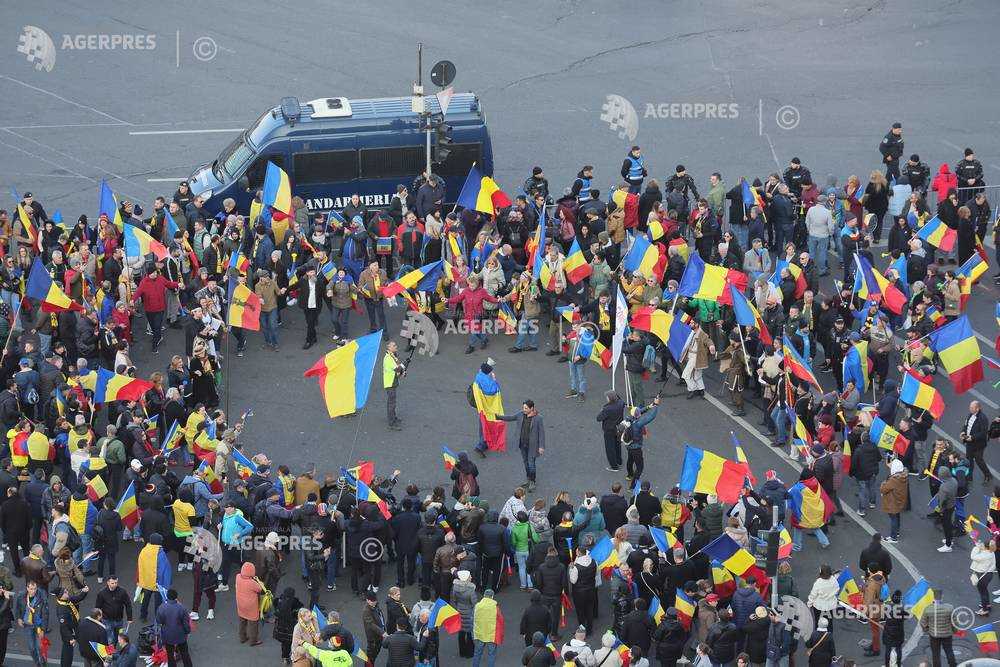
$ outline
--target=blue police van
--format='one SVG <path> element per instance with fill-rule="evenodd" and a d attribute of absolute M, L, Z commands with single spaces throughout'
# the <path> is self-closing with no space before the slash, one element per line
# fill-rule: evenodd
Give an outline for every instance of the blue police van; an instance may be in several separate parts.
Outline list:
<path fill-rule="evenodd" d="M 296 98 L 284 98 L 281 105 L 268 110 L 221 152 L 216 160 L 197 169 L 188 181 L 194 195 L 208 195 L 206 206 L 212 214 L 221 210 L 224 198 L 234 198 L 240 211 L 248 211 L 253 194 L 261 188 L 268 160 L 283 168 L 289 176 L 293 196 L 302 197 L 311 213 L 343 208 L 355 192 L 370 209 L 388 206 L 398 184 L 409 185 L 425 168 L 425 136 L 419 115 L 412 111 L 410 97 L 353 100 L 337 97 L 319 99 L 300 104 Z M 442 163 L 433 165 L 434 173 L 445 178 L 448 202 L 454 202 L 473 163 L 487 176 L 493 173 L 492 149 L 484 112 L 475 93 L 456 93 L 451 100 L 444 120 L 450 127 L 450 154 Z M 432 115 L 441 113 L 436 96 L 424 98 Z"/>

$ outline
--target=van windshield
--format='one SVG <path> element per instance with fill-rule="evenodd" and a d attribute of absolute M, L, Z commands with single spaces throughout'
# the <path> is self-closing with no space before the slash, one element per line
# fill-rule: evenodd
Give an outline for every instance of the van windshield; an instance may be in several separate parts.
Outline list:
<path fill-rule="evenodd" d="M 242 171 L 255 155 L 255 150 L 249 146 L 243 134 L 222 151 L 218 159 L 213 165 L 213 173 L 218 180 L 223 183 L 231 181 L 240 175 Z"/>

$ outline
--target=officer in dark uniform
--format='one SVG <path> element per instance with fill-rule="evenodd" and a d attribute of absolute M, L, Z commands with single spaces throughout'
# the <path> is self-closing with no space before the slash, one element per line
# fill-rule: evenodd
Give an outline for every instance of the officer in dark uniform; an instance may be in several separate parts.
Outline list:
<path fill-rule="evenodd" d="M 970 148 L 964 149 L 964 158 L 957 163 L 955 170 L 958 180 L 958 195 L 959 203 L 963 204 L 967 201 L 973 198 L 976 193 L 980 191 L 979 189 L 962 189 L 965 188 L 973 188 L 973 186 L 981 186 L 985 185 L 983 178 L 983 168 L 981 163 L 975 157 L 974 151 Z"/>
<path fill-rule="evenodd" d="M 807 167 L 802 165 L 800 158 L 794 157 L 790 160 L 790 165 L 785 171 L 783 175 L 783 179 L 785 183 L 794 195 L 796 200 L 801 197 L 803 182 L 807 180 L 811 181 L 811 174 Z"/>
<path fill-rule="evenodd" d="M 912 154 L 901 170 L 902 175 L 906 176 L 913 190 L 917 190 L 926 191 L 930 172 L 928 165 L 921 162 L 918 154 Z"/>
<path fill-rule="evenodd" d="M 882 140 L 879 146 L 879 150 L 882 155 L 883 162 L 886 166 L 885 176 L 890 182 L 894 179 L 899 179 L 900 175 L 900 168 L 899 164 L 904 148 L 904 141 L 902 137 L 902 126 L 900 122 L 895 122 Z"/>
<path fill-rule="evenodd" d="M 648 174 L 641 152 L 640 147 L 636 145 L 631 147 L 630 151 L 624 160 L 620 171 L 621 175 L 629 184 L 629 192 L 636 194 L 641 192 L 642 184 L 643 180 Z"/>

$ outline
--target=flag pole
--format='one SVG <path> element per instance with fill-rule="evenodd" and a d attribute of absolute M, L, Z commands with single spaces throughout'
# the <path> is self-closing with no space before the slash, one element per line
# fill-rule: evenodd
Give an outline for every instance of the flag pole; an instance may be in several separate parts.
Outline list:
<path fill-rule="evenodd" d="M 0 364 L 4 361 L 10 349 L 10 343 L 14 332 L 17 326 L 19 315 L 23 305 L 23 299 L 27 297 L 23 297 L 18 302 L 17 308 L 14 313 L 10 331 L 6 340 L 2 354 L 0 354 Z"/>
<path fill-rule="evenodd" d="M 748 381 L 751 373 L 747 352 L 745 345 L 745 341 L 743 331 L 742 332 L 743 327 L 737 323 L 737 328 L 739 332 L 742 351 L 744 356 L 744 362 L 745 366 L 748 376 Z"/>
<path fill-rule="evenodd" d="M 454 213 L 456 209 L 457 211 L 458 202 L 456 201 L 451 212 L 452 213 Z M 475 160 L 470 167 L 470 174 L 472 169 L 474 169 L 477 163 Z M 468 179 L 468 173 L 466 179 L 467 181 Z M 464 181 L 463 183 L 463 188 L 464 186 Z M 415 197 L 416 193 L 414 193 Z"/>

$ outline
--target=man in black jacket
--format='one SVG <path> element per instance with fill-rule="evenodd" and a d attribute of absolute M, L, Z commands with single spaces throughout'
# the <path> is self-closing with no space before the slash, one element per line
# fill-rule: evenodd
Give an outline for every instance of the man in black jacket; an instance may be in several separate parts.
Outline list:
<path fill-rule="evenodd" d="M 433 572 L 433 565 L 436 552 L 445 542 L 445 531 L 437 523 L 437 517 L 433 511 L 428 511 L 424 518 L 424 525 L 418 529 L 416 537 L 421 558 L 420 582 L 423 586 L 434 587 L 436 582 Z"/>
<path fill-rule="evenodd" d="M 17 384 L 12 379 L 7 381 L 5 390 L 0 393 L 0 422 L 3 423 L 5 430 L 9 430 L 17 424 L 21 417 L 17 389 Z"/>
<path fill-rule="evenodd" d="M 861 551 L 859 558 L 859 569 L 864 577 L 870 573 L 880 572 L 888 579 L 893 568 L 892 557 L 882 544 L 882 538 L 879 533 L 875 533 L 872 537 L 871 541 L 865 549 Z"/>
<path fill-rule="evenodd" d="M 611 493 L 603 495 L 600 500 L 600 508 L 604 517 L 606 528 L 609 534 L 614 534 L 618 527 L 625 525 L 627 520 L 626 515 L 628 504 L 623 494 L 622 483 L 615 481 L 611 486 Z"/>
<path fill-rule="evenodd" d="M 900 178 L 900 169 L 899 162 L 904 150 L 904 141 L 902 137 L 902 124 L 896 121 L 881 141 L 878 148 L 882 156 L 883 162 L 886 166 L 886 179 L 890 181 Z"/>
<path fill-rule="evenodd" d="M 412 501 L 407 498 L 402 501 L 402 512 L 398 512 L 390 519 L 389 524 L 393 535 L 397 557 L 396 568 L 397 573 L 396 584 L 400 588 L 414 584 L 418 543 L 417 537 L 420 529 L 420 516 L 413 512 Z"/>
<path fill-rule="evenodd" d="M 797 198 L 801 196 L 804 181 L 811 181 L 811 174 L 808 168 L 803 165 L 798 157 L 793 157 L 790 162 L 789 166 L 785 171 L 783 175 L 783 179 L 788 188 L 794 195 Z"/>
<path fill-rule="evenodd" d="M 103 613 L 103 622 L 107 628 L 109 637 L 115 640 L 111 645 L 117 641 L 117 635 L 126 622 L 131 623 L 133 614 L 132 605 L 132 597 L 126 590 L 119 586 L 117 574 L 108 575 L 106 586 L 97 593 L 95 605 Z"/>
<path fill-rule="evenodd" d="M 477 536 L 481 560 L 480 577 L 480 585 L 483 590 L 488 589 L 498 590 L 502 566 L 502 560 L 505 549 L 506 530 L 498 524 L 499 514 L 496 510 L 490 510 L 486 515 L 485 521 L 478 527 Z"/>
<path fill-rule="evenodd" d="M 901 174 L 907 178 L 913 191 L 925 191 L 927 186 L 930 172 L 928 165 L 921 162 L 919 154 L 912 154 L 901 170 Z"/>
<path fill-rule="evenodd" d="M 541 592 L 536 589 L 531 591 L 529 605 L 522 614 L 520 621 L 519 632 L 524 638 L 525 646 L 530 646 L 534 632 L 541 632 L 547 637 L 558 629 L 550 624 L 552 620 L 549 609 L 543 604 Z"/>
<path fill-rule="evenodd" d="M 861 438 L 861 442 L 857 449 L 852 453 L 850 475 L 858 481 L 858 514 L 865 517 L 867 509 L 874 508 L 878 494 L 876 480 L 880 463 L 883 457 L 867 435 Z"/>
<path fill-rule="evenodd" d="M 969 461 L 969 483 L 971 484 L 974 466 L 978 465 L 984 476 L 984 484 L 988 485 L 993 479 L 990 470 L 983 457 L 988 440 L 989 418 L 982 412 L 980 402 L 973 400 L 969 406 L 969 414 L 963 427 L 960 437 L 966 448 L 967 457 Z"/>
<path fill-rule="evenodd" d="M 8 550 L 13 562 L 14 576 L 21 576 L 19 564 L 23 556 L 27 557 L 30 551 L 31 508 L 28 502 L 17 493 L 16 487 L 7 487 L 7 494 L 6 499 L 0 507 L 0 524 Z"/>
<path fill-rule="evenodd" d="M 568 582 L 567 567 L 560 561 L 555 547 L 550 545 L 546 558 L 542 565 L 537 568 L 533 580 L 541 595 L 541 602 L 548 609 L 550 616 L 550 631 L 553 639 L 559 639 L 558 629 L 561 612 L 561 596 L 567 589 Z"/>
<path fill-rule="evenodd" d="M 622 464 L 621 442 L 617 430 L 623 419 L 624 409 L 624 402 L 616 391 L 607 391 L 605 395 L 606 402 L 596 417 L 596 421 L 601 423 L 604 440 L 605 452 L 608 462 L 607 471 L 617 472 Z M 609 532 L 614 533 L 613 529 L 609 528 Z"/>

